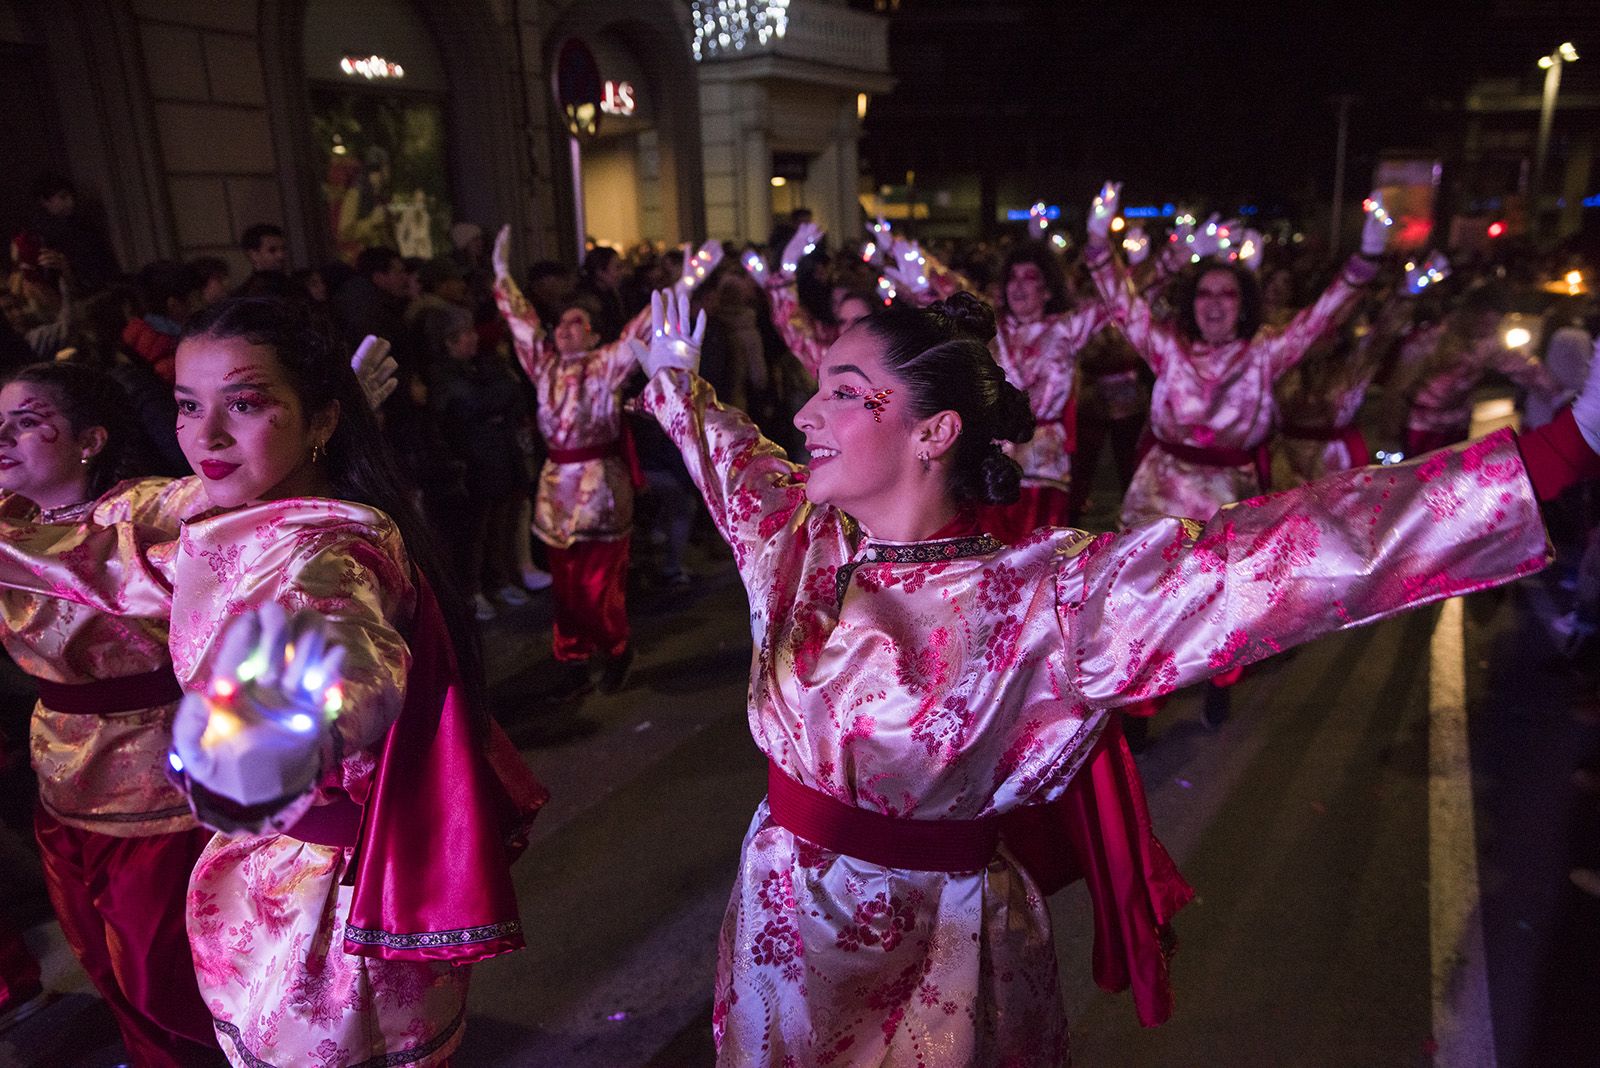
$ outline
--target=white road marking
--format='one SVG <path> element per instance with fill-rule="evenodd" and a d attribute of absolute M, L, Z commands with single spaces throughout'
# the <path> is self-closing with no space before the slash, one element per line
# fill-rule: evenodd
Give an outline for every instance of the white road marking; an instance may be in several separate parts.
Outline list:
<path fill-rule="evenodd" d="M 1497 1062 L 1483 937 L 1465 695 L 1463 600 L 1454 597 L 1443 604 L 1430 644 L 1429 735 L 1429 873 L 1433 1036 L 1438 1048 L 1432 1063 L 1443 1068 L 1494 1068 Z"/>

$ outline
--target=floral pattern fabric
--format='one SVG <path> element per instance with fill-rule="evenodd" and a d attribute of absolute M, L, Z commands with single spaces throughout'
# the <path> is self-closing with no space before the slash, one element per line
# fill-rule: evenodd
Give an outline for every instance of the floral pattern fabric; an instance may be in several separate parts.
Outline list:
<path fill-rule="evenodd" d="M 647 340 L 649 325 L 648 308 L 627 325 L 618 341 L 575 355 L 561 355 L 543 332 L 535 311 L 510 279 L 501 279 L 494 288 L 498 308 L 511 326 L 518 359 L 533 384 L 537 397 L 537 424 L 550 450 L 581 450 L 620 442 L 624 419 L 619 390 L 637 362 L 629 340 Z M 566 463 L 546 459 L 539 476 L 533 523 L 536 534 L 549 546 L 568 549 L 577 540 L 616 540 L 628 537 L 632 527 L 633 493 L 629 470 L 619 447 L 615 455 Z"/>
<path fill-rule="evenodd" d="M 1007 315 L 998 325 L 993 348 L 997 362 L 1013 385 L 1027 393 L 1037 423 L 1032 440 L 1021 444 L 1007 444 L 1006 450 L 1022 467 L 1024 484 L 1068 490 L 1071 474 L 1072 443 L 1063 419 L 1074 396 L 1078 355 L 1092 337 L 1110 321 L 1104 307 L 1097 303 L 1073 312 L 1052 315 L 1024 324 Z"/>
<path fill-rule="evenodd" d="M 384 734 L 399 713 L 411 657 L 403 635 L 417 604 L 410 563 L 398 530 L 387 516 L 366 506 L 323 498 L 297 498 L 201 514 L 184 523 L 178 539 L 149 544 L 150 530 L 135 523 L 58 525 L 0 522 L 0 585 L 45 592 L 108 612 L 170 621 L 169 647 L 175 672 L 186 691 L 206 686 L 227 619 L 272 601 L 291 611 L 312 607 L 326 616 L 346 654 L 342 664 L 344 707 L 335 725 L 344 759 L 324 773 L 314 804 L 345 795 L 360 804 L 371 789 Z M 352 858 L 349 851 L 273 834 L 212 839 L 191 875 L 187 921 L 199 985 L 228 1058 L 237 1066 L 312 1065 L 322 1068 L 362 1064 L 431 1065 L 442 1063 L 460 1043 L 469 967 L 349 956 L 341 949 L 350 888 L 340 884 Z"/>
<path fill-rule="evenodd" d="M 1205 524 L 1161 518 L 1117 535 L 1044 528 L 1015 546 L 896 546 L 874 541 L 841 512 L 806 501 L 803 474 L 740 413 L 719 406 L 706 382 L 670 369 L 655 376 L 640 399 L 676 442 L 734 556 L 750 598 L 754 646 L 749 722 L 757 746 L 787 775 L 838 800 L 885 815 L 923 819 L 973 819 L 1059 798 L 1094 745 L 1110 708 L 1163 693 L 1334 630 L 1535 570 L 1545 561 L 1545 541 L 1535 501 L 1509 433 L 1410 465 L 1348 473 L 1316 486 L 1231 506 Z M 815 846 L 776 824 L 764 802 L 750 824 L 720 939 L 712 1024 L 722 1065 L 920 1065 L 1057 1063 L 1067 1052 L 1049 915 L 1039 890 L 1002 847 L 984 870 L 954 873 L 888 869 Z"/>
<path fill-rule="evenodd" d="M 38 702 L 32 716 L 30 747 L 42 805 L 62 824 L 115 837 L 140 837 L 191 830 L 196 826 L 184 797 L 164 773 L 176 703 L 104 715 L 62 713 Z M 78 684 L 142 675 L 169 666 L 167 618 L 125 619 L 63 600 L 8 590 L 0 592 L 0 640 L 18 667 L 28 675 L 57 683 Z M 88 521 L 104 524 L 126 519 L 175 533 L 181 519 L 200 509 L 191 480 L 146 479 L 119 485 L 97 500 L 41 515 L 31 501 L 0 494 L 0 516 L 9 521 L 65 523 Z"/>
<path fill-rule="evenodd" d="M 1498 332 L 1471 343 L 1441 328 L 1421 331 L 1401 349 L 1400 364 L 1417 367 L 1416 378 L 1408 392 L 1412 402 L 1407 424 L 1409 430 L 1419 432 L 1452 433 L 1462 431 L 1471 424 L 1472 392 L 1487 373 L 1497 372 L 1552 404 L 1563 394 L 1563 388 L 1533 353 L 1505 347 Z"/>
<path fill-rule="evenodd" d="M 1377 268 L 1360 257 L 1351 258 L 1340 275 L 1312 306 L 1301 311 L 1282 329 L 1263 328 L 1254 337 L 1216 345 L 1187 339 L 1172 324 L 1156 321 L 1147 302 L 1132 293 L 1110 255 L 1091 265 L 1091 275 L 1112 319 L 1157 376 L 1151 399 L 1149 427 L 1156 438 L 1175 444 L 1207 449 L 1253 450 L 1268 439 L 1276 418 L 1272 384 L 1302 358 L 1314 343 L 1330 334 L 1352 310 L 1363 286 Z M 1152 448 L 1140 463 L 1124 499 L 1120 522 L 1127 527 L 1162 514 L 1206 518 L 1227 502 L 1244 499 L 1262 491 L 1254 465 L 1216 466 L 1183 460 L 1159 448 Z"/>

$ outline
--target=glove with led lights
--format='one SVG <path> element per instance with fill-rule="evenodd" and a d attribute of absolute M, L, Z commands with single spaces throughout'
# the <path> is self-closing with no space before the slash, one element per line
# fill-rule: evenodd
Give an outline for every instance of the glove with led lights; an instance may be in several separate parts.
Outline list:
<path fill-rule="evenodd" d="M 702 308 L 691 327 L 690 303 L 688 294 L 671 290 L 658 290 L 651 295 L 652 331 L 649 346 L 638 353 L 638 360 L 648 376 L 653 377 L 663 369 L 674 367 L 697 372 L 706 324 L 706 314 Z"/>
<path fill-rule="evenodd" d="M 757 249 L 748 249 L 742 254 L 741 263 L 747 272 L 757 284 L 766 287 L 771 280 L 771 273 L 762 254 Z"/>
<path fill-rule="evenodd" d="M 1451 268 L 1447 259 L 1442 253 L 1435 251 L 1423 262 L 1412 261 L 1406 265 L 1404 277 L 1404 290 L 1411 295 L 1418 295 L 1426 289 L 1443 282 L 1451 274 Z"/>
<path fill-rule="evenodd" d="M 891 241 L 883 274 L 898 293 L 907 295 L 917 304 L 926 304 L 936 298 L 927 258 L 916 243 L 896 237 Z"/>
<path fill-rule="evenodd" d="M 824 234 L 822 228 L 813 222 L 800 223 L 795 233 L 784 247 L 780 260 L 781 281 L 787 282 L 792 279 L 797 271 L 801 259 L 815 249 Z"/>
<path fill-rule="evenodd" d="M 1150 240 L 1143 228 L 1138 226 L 1132 226 L 1126 232 L 1122 240 L 1122 246 L 1128 263 L 1133 266 L 1137 266 L 1143 263 L 1149 256 L 1151 244 Z"/>
<path fill-rule="evenodd" d="M 200 822 L 226 834 L 278 832 L 292 825 L 309 806 L 318 777 L 337 759 L 334 725 L 343 703 L 340 669 L 345 650 L 330 642 L 328 621 L 319 613 L 304 610 L 290 617 L 280 606 L 271 603 L 234 619 L 228 624 L 206 689 L 184 695 L 174 720 L 170 766 L 188 779 L 191 806 Z"/>
<path fill-rule="evenodd" d="M 1390 228 L 1393 224 L 1393 219 L 1385 209 L 1380 192 L 1374 191 L 1368 199 L 1368 208 L 1363 226 L 1360 245 L 1361 256 L 1371 259 L 1381 257 L 1387 248 Z"/>
<path fill-rule="evenodd" d="M 1093 242 L 1102 245 L 1108 244 L 1112 221 L 1120 211 L 1120 193 L 1123 183 L 1107 181 L 1092 202 L 1087 222 L 1087 232 Z"/>
<path fill-rule="evenodd" d="M 1028 229 L 1030 238 L 1037 240 L 1043 237 L 1048 229 L 1049 224 L 1046 213 L 1047 208 L 1044 202 L 1040 201 L 1030 205 Z"/>
<path fill-rule="evenodd" d="M 688 244 L 683 245 L 684 259 L 682 273 L 675 287 L 685 293 L 690 294 L 714 272 L 724 257 L 724 250 L 720 242 L 708 239 L 697 251 L 692 252 Z"/>
<path fill-rule="evenodd" d="M 1254 229 L 1245 228 L 1234 248 L 1237 260 L 1252 272 L 1259 272 L 1264 254 L 1265 239 L 1261 232 Z"/>

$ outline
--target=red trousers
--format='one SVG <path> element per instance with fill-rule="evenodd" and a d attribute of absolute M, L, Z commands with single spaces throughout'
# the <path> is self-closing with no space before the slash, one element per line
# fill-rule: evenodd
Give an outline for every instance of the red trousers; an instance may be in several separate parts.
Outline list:
<path fill-rule="evenodd" d="M 1068 493 L 1053 486 L 1024 485 L 1020 490 L 1018 501 L 1009 505 L 982 505 L 977 509 L 980 529 L 1007 545 L 1017 544 L 1035 530 L 1044 527 L 1065 527 L 1071 525 L 1071 501 Z"/>
<path fill-rule="evenodd" d="M 549 547 L 548 552 L 554 599 L 553 651 L 557 661 L 582 661 L 597 653 L 617 657 L 627 648 L 630 634 L 626 609 L 626 584 L 630 545 L 627 539 L 611 541 L 578 541 L 568 548 Z"/>
<path fill-rule="evenodd" d="M 132 1063 L 140 1068 L 218 1064 L 219 1050 L 210 1015 L 198 991 L 185 925 L 185 900 L 191 871 L 212 833 L 203 829 L 142 837 L 114 837 L 61 824 L 40 805 L 34 819 L 48 891 L 66 939 L 115 1018 Z"/>

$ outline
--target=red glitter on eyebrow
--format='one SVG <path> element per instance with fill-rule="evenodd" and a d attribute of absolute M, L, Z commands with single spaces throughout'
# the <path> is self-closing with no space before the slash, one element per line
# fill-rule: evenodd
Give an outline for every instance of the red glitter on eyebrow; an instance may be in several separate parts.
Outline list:
<path fill-rule="evenodd" d="M 257 371 L 257 367 L 250 365 L 245 365 L 234 369 L 230 371 L 223 376 L 223 381 L 229 381 L 237 375 L 250 372 Z"/>
<path fill-rule="evenodd" d="M 14 412 L 30 414 L 44 418 L 54 418 L 59 412 L 48 401 L 41 398 L 28 398 L 18 405 Z"/>

